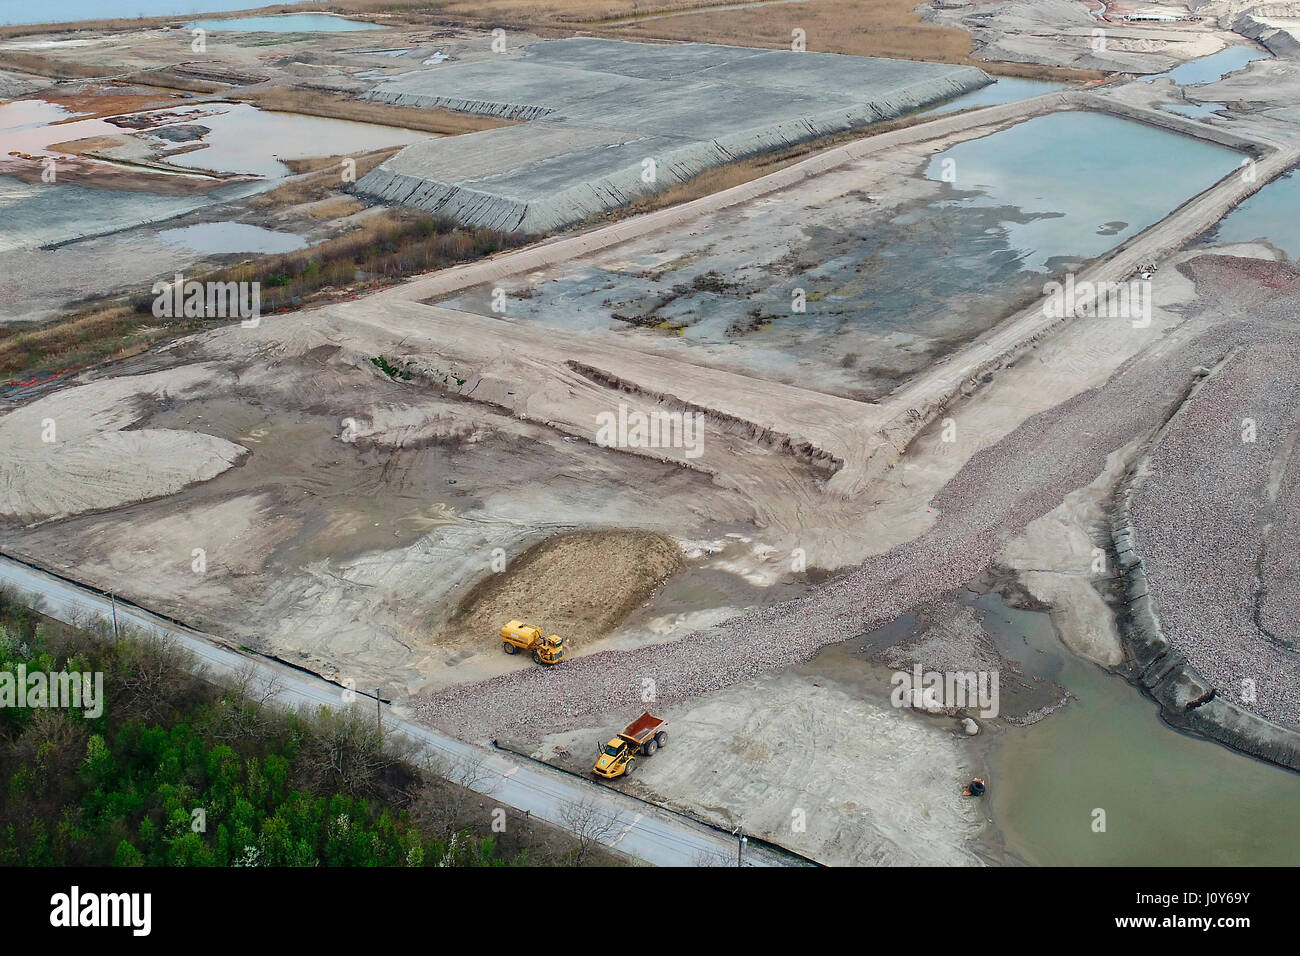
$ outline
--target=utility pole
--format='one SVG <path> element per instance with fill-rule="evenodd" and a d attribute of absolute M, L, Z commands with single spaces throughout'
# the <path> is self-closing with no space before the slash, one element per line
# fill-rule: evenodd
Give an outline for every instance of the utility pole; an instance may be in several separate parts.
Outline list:
<path fill-rule="evenodd" d="M 109 594 L 112 613 L 112 620 L 115 640 L 119 639 L 118 623 L 117 620 L 115 598 L 114 593 L 110 591 Z"/>
<path fill-rule="evenodd" d="M 739 826 L 733 831 L 733 835 L 737 836 L 738 840 L 737 868 L 743 867 L 743 851 L 744 847 L 747 842 L 747 838 L 743 833 L 743 826 Z"/>
<path fill-rule="evenodd" d="M 382 702 L 380 698 L 380 688 L 376 688 L 375 694 L 377 707 L 377 728 L 382 735 Z"/>

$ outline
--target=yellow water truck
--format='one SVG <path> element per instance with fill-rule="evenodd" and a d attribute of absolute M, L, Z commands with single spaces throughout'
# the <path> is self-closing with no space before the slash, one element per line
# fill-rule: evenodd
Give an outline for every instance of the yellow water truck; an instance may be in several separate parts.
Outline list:
<path fill-rule="evenodd" d="M 518 620 L 510 620 L 501 630 L 504 653 L 512 655 L 521 650 L 526 653 L 531 652 L 534 662 L 545 665 L 559 664 L 564 658 L 563 638 L 553 634 L 544 638 L 541 629 Z"/>

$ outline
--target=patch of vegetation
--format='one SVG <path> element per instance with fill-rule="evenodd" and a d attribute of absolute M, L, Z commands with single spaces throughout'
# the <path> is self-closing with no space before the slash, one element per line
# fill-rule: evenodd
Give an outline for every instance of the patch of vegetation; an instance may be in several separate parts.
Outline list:
<path fill-rule="evenodd" d="M 747 334 L 761 331 L 769 327 L 777 316 L 766 315 L 761 306 L 747 310 L 748 323 L 735 322 L 728 329 L 726 335 L 731 336 L 742 336 Z"/>
<path fill-rule="evenodd" d="M 395 212 L 373 218 L 355 231 L 304 250 L 246 262 L 200 277 L 200 281 L 261 282 L 263 312 L 271 312 L 299 307 L 305 299 L 327 288 L 363 288 L 388 284 L 399 279 L 477 259 L 524 244 L 527 239 L 488 229 L 460 227 L 447 219 Z M 141 297 L 132 301 L 137 312 L 148 313 L 152 308 L 152 297 Z"/>
<path fill-rule="evenodd" d="M 449 385 L 454 381 L 456 387 L 458 388 L 466 384 L 467 378 L 458 376 L 454 371 L 450 372 L 443 372 L 437 368 L 426 373 L 433 379 L 440 382 L 444 385 Z"/>
<path fill-rule="evenodd" d="M 32 602 L 0 588 L 0 671 L 102 673 L 102 712 L 93 717 L 94 709 L 0 706 L 0 865 L 11 866 L 373 866 L 488 866 L 612 861 L 575 838 L 518 815 L 508 816 L 505 832 L 495 833 L 471 786 L 486 779 L 481 764 L 416 768 L 411 744 L 378 729 L 373 714 L 340 709 L 290 713 L 273 705 L 280 688 L 257 678 L 252 668 L 225 687 L 194 677 L 188 654 L 167 643 L 139 635 L 114 636 L 102 623 L 78 629 L 45 619 Z"/>
<path fill-rule="evenodd" d="M 404 381 L 410 381 L 412 377 L 410 373 L 404 369 L 393 365 L 386 360 L 383 356 L 376 356 L 371 359 L 372 363 L 391 378 L 399 378 Z"/>
<path fill-rule="evenodd" d="M 461 227 L 441 218 L 391 211 L 372 216 L 357 230 L 306 249 L 275 256 L 267 256 L 187 278 L 203 282 L 259 282 L 262 314 L 295 309 L 318 298 L 338 292 L 357 294 L 415 275 L 482 258 L 496 252 L 525 244 L 530 239 L 487 229 Z M 222 321 L 182 317 L 160 318 L 153 316 L 154 296 L 146 293 L 124 302 L 103 303 L 68 317 L 44 323 L 0 327 L 0 377 L 22 380 L 33 370 L 60 372 L 131 354 Z M 321 175 L 338 179 L 334 171 L 327 169 Z"/>

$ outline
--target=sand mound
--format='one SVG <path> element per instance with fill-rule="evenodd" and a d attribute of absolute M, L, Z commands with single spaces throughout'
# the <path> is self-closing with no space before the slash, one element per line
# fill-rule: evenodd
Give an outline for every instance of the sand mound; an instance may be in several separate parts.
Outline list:
<path fill-rule="evenodd" d="M 166 384 L 155 375 L 128 377 L 66 389 L 43 398 L 0 418 L 0 447 L 6 450 L 0 462 L 0 516 L 31 524 L 172 494 L 192 483 L 208 480 L 229 469 L 246 453 L 246 449 L 225 439 L 197 432 L 163 429 L 124 430 L 144 416 L 149 400 L 166 400 L 214 379 L 204 367 L 195 367 L 178 376 L 172 372 Z"/>
<path fill-rule="evenodd" d="M 509 561 L 504 572 L 490 574 L 473 587 L 460 603 L 448 636 L 488 644 L 498 641 L 499 628 L 512 618 L 520 618 L 564 637 L 571 650 L 611 629 L 649 595 L 659 583 L 685 566 L 678 545 L 665 535 L 634 530 L 576 532 L 551 536 Z"/>

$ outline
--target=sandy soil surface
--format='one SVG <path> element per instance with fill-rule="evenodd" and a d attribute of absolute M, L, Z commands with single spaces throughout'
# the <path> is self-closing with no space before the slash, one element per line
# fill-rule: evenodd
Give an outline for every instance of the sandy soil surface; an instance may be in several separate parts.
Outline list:
<path fill-rule="evenodd" d="M 965 736 L 956 719 L 894 708 L 889 699 L 889 670 L 846 645 L 827 648 L 805 665 L 755 678 L 681 704 L 652 709 L 669 721 L 667 748 L 641 761 L 634 774 L 609 784 L 660 804 L 678 807 L 727 829 L 743 826 L 746 831 L 831 865 L 974 865 L 1003 856 L 980 839 L 988 819 L 984 803 L 960 796 L 969 778 L 985 774 L 986 738 Z M 616 710 L 577 729 L 519 741 L 524 752 L 579 773 L 589 773 L 596 749 L 635 714 Z"/>
<path fill-rule="evenodd" d="M 1216 53 L 1236 37 L 1211 23 L 1129 23 L 1116 17 L 1106 18 L 1091 13 L 1103 5 L 1069 0 L 1039 0 L 1033 3 L 999 0 L 984 2 L 959 1 L 925 5 L 922 18 L 928 23 L 960 28 L 972 34 L 972 53 L 977 60 L 1006 61 L 1121 72 L 1150 73 L 1165 71 L 1184 60 Z M 1186 14 L 1186 6 L 1167 4 L 1168 11 L 1175 16 Z M 1098 44 L 1096 30 L 1105 33 Z"/>
<path fill-rule="evenodd" d="M 741 523 L 748 510 L 734 492 L 715 488 L 698 472 L 569 441 L 551 430 L 430 389 L 391 381 L 368 361 L 378 351 L 341 349 L 336 330 L 301 329 L 286 341 L 265 322 L 261 330 L 229 329 L 176 348 L 173 368 L 66 389 L 0 418 L 0 426 L 33 450 L 10 461 L 9 527 L 0 531 L 5 548 L 33 556 L 188 619 L 219 627 L 234 640 L 343 679 L 382 680 L 392 689 L 479 677 L 522 665 L 501 655 L 498 641 L 449 653 L 436 640 L 461 593 L 490 573 L 499 547 L 509 563 L 549 534 L 588 528 L 641 528 L 645 533 L 708 540 Z M 77 443 L 114 441 L 113 434 L 127 436 L 129 456 L 98 463 L 98 474 L 50 481 L 50 463 L 71 469 L 83 459 L 64 453 Z M 63 513 L 103 509 L 175 492 L 202 478 L 180 496 L 21 531 L 17 522 Z M 605 573 L 625 569 L 633 581 L 608 583 L 627 605 L 646 601 L 646 568 L 605 560 Z M 39 437 L 42 420 L 53 415 L 67 444 L 42 452 Z M 246 452 L 239 468 L 220 474 L 231 462 L 201 454 L 206 445 Z M 672 565 L 660 549 L 654 558 L 666 573 Z M 571 569 L 584 582 L 590 558 Z M 195 548 L 204 552 L 204 568 L 194 570 Z M 581 584 L 566 582 L 566 594 L 581 594 Z M 68 500 L 47 500 L 66 485 Z"/>
<path fill-rule="evenodd" d="M 0 417 L 0 444 L 6 451 L 0 462 L 0 488 L 4 489 L 0 518 L 27 525 L 174 494 L 190 484 L 213 478 L 240 462 L 247 453 L 242 445 L 199 431 L 142 427 L 153 406 L 179 400 L 217 382 L 217 370 L 197 364 L 174 374 L 121 377 L 56 392 Z"/>
<path fill-rule="evenodd" d="M 587 531 L 553 535 L 536 544 L 507 565 L 503 560 L 499 570 L 481 580 L 462 598 L 443 640 L 464 641 L 490 646 L 499 642 L 499 628 L 508 620 L 521 619 L 563 636 L 567 655 L 574 653 L 618 624 L 670 576 L 685 567 L 679 545 L 666 535 L 624 530 Z"/>

